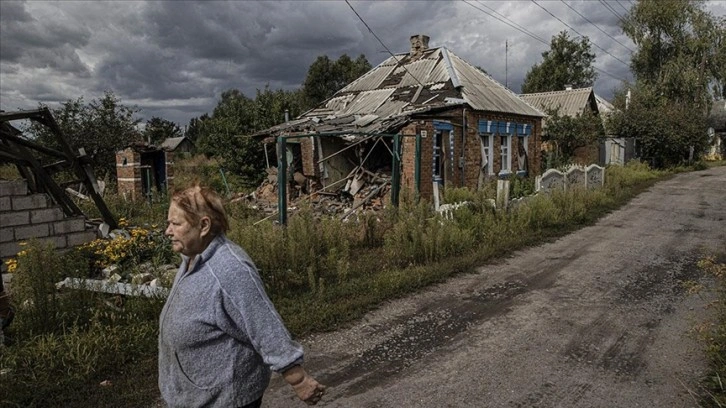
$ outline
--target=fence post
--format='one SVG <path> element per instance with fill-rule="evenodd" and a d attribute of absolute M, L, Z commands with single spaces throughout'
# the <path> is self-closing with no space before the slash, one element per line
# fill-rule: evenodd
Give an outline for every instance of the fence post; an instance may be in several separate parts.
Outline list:
<path fill-rule="evenodd" d="M 278 136 L 277 141 L 278 171 L 278 205 L 279 221 L 281 225 L 286 225 L 287 219 L 287 196 L 286 192 L 287 188 L 287 159 L 286 140 L 284 136 Z"/>
<path fill-rule="evenodd" d="M 399 204 L 400 180 L 400 168 L 401 164 L 400 153 L 401 147 L 400 138 L 400 134 L 395 134 L 393 137 L 393 147 L 392 170 L 392 176 L 391 197 L 392 205 L 397 207 Z"/>

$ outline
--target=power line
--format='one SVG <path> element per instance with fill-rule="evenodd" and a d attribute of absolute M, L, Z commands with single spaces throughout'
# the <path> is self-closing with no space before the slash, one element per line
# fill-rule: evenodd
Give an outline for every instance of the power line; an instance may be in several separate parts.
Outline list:
<path fill-rule="evenodd" d="M 602 0 L 598 0 L 600 4 L 601 4 L 609 11 L 614 15 L 621 21 L 624 21 L 623 17 L 619 14 L 606 2 Z"/>
<path fill-rule="evenodd" d="M 592 25 L 607 36 L 625 48 L 631 52 L 636 52 L 618 40 L 602 29 L 579 12 L 570 5 L 565 2 L 564 0 L 559 0 L 565 5 L 576 13 L 586 21 Z"/>
<path fill-rule="evenodd" d="M 568 24 L 563 21 L 563 20 L 556 16 L 544 7 L 536 2 L 535 0 L 531 0 L 531 2 L 538 6 L 550 15 L 556 19 L 576 33 L 582 37 L 587 37 L 580 33 Z M 590 41 L 593 45 L 599 49 L 612 57 L 626 66 L 630 65 L 609 52 L 595 43 Z"/>
<path fill-rule="evenodd" d="M 483 12 L 489 16 L 494 18 L 527 35 L 538 41 L 539 41 L 546 45 L 551 45 L 549 43 L 538 36 L 534 34 L 523 28 L 519 28 L 513 24 L 503 20 L 492 14 L 470 3 L 466 0 L 461 0 L 467 4 L 479 11 Z M 594 69 L 614 79 L 625 82 L 626 80 L 620 77 L 614 75 L 608 72 L 593 65 Z"/>
<path fill-rule="evenodd" d="M 623 11 L 624 9 L 626 13 L 629 13 L 630 12 L 629 9 L 628 9 L 624 6 L 622 4 L 620 0 L 616 0 L 616 2 L 622 9 L 623 7 Z"/>
<path fill-rule="evenodd" d="M 511 23 L 502 19 L 501 19 L 494 15 L 478 7 L 466 0 L 463 0 L 463 2 L 480 11 L 501 22 L 506 24 L 515 29 L 527 35 L 536 40 L 548 45 L 549 43 L 543 39 L 523 28 L 519 28 L 515 23 Z"/>
<path fill-rule="evenodd" d="M 494 18 L 502 22 L 511 26 L 514 25 L 513 29 L 514 28 L 526 33 L 527 33 L 532 37 L 546 44 L 547 44 L 547 41 L 538 36 L 517 23 L 498 12 L 494 9 L 484 4 L 478 0 L 475 1 L 480 5 L 488 9 L 495 14 L 496 14 L 502 18 L 486 13 Z"/>
<path fill-rule="evenodd" d="M 348 0 L 345 0 L 346 3 L 359 19 L 369 31 L 378 41 L 384 48 L 396 61 L 415 81 L 422 87 L 425 86 L 402 64 L 400 64 L 400 61 L 383 42 L 375 33 L 360 15 L 353 7 Z"/>

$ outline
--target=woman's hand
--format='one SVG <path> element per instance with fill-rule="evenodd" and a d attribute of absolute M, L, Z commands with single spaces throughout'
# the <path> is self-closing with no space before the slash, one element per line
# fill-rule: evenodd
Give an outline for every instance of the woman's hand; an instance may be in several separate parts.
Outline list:
<path fill-rule="evenodd" d="M 309 376 L 306 376 L 303 381 L 303 382 L 298 385 L 293 387 L 298 397 L 308 405 L 314 405 L 319 402 L 323 395 L 325 391 L 325 387 L 319 383 L 313 378 Z"/>
<path fill-rule="evenodd" d="M 294 366 L 286 371 L 282 374 L 285 380 L 292 386 L 298 397 L 308 405 L 315 405 L 322 397 L 325 391 L 325 387 L 315 380 L 313 377 L 309 376 L 301 366 Z"/>

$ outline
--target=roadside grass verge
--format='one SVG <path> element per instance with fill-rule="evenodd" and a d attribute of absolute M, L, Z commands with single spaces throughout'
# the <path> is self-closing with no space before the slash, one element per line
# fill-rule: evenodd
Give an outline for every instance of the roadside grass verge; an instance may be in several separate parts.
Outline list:
<path fill-rule="evenodd" d="M 609 168 L 603 190 L 577 190 L 529 197 L 505 211 L 491 208 L 491 191 L 448 190 L 446 202 L 468 202 L 452 212 L 449 218 L 433 212 L 428 204 L 404 199 L 400 207 L 350 218 L 347 222 L 316 216 L 309 207 L 301 209 L 284 228 L 268 223 L 253 224 L 259 215 L 240 204 L 228 205 L 232 226 L 228 236 L 247 250 L 257 264 L 269 294 L 294 337 L 336 329 L 349 324 L 385 301 L 402 297 L 459 274 L 475 272 L 476 267 L 520 249 L 555 239 L 594 222 L 670 174 L 649 169 L 646 165 L 634 163 L 627 166 Z M 55 292 L 55 283 L 63 277 L 93 277 L 99 266 L 79 250 L 60 255 L 31 243 L 24 256 L 18 258 L 12 292 L 18 311 L 11 333 L 15 342 L 11 347 L 0 346 L 0 405 L 30 407 L 57 406 L 154 407 L 159 397 L 156 382 L 157 322 L 163 299 L 125 298 L 79 291 Z M 109 204 L 127 217 L 129 224 L 151 229 L 165 220 L 164 200 L 143 205 Z M 139 258 L 128 265 L 137 265 L 145 260 Z"/>
<path fill-rule="evenodd" d="M 709 363 L 709 371 L 701 383 L 701 406 L 705 408 L 721 408 L 726 407 L 726 252 L 717 256 L 708 256 L 699 261 L 699 267 L 715 280 L 713 288 L 716 299 L 707 306 L 713 309 L 713 318 L 697 327 L 697 332 L 705 347 L 706 357 Z"/>

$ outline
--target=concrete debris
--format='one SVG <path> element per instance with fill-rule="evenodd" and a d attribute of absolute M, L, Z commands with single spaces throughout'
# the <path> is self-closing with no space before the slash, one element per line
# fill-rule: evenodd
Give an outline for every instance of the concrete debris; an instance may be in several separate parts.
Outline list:
<path fill-rule="evenodd" d="M 79 289 L 105 293 L 132 296 L 157 297 L 167 297 L 169 288 L 153 287 L 147 284 L 137 285 L 129 283 L 124 283 L 93 279 L 71 278 L 67 278 L 62 281 L 55 284 L 57 289 Z"/>
<path fill-rule="evenodd" d="M 376 172 L 372 172 L 361 166 L 357 166 L 345 178 L 324 187 L 315 185 L 312 180 L 297 172 L 288 178 L 288 208 L 299 208 L 302 203 L 307 203 L 315 213 L 322 215 L 337 215 L 344 219 L 355 213 L 371 211 L 379 211 L 384 209 L 389 199 L 391 187 L 391 177 L 388 172 L 380 170 Z M 236 195 L 230 202 L 245 202 L 252 208 L 260 210 L 269 216 L 278 212 L 278 181 L 277 170 L 274 166 L 267 170 L 268 176 L 253 193 Z"/>
<path fill-rule="evenodd" d="M 102 276 L 107 279 L 119 269 L 119 265 L 114 264 L 107 267 L 102 270 Z"/>

